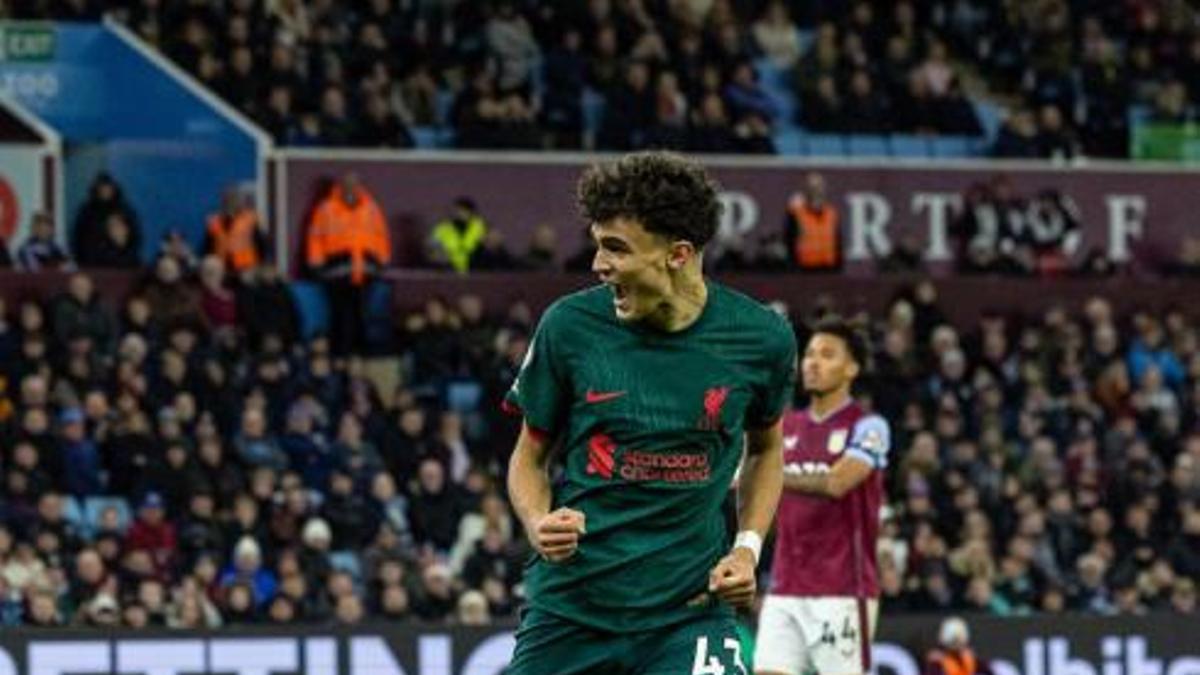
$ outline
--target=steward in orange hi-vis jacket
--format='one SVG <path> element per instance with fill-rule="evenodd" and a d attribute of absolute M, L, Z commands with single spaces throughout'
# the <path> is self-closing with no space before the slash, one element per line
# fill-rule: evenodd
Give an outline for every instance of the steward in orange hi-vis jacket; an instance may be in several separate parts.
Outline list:
<path fill-rule="evenodd" d="M 224 194 L 221 210 L 210 215 L 207 221 L 204 249 L 206 254 L 214 255 L 222 259 L 230 271 L 235 275 L 258 266 L 266 257 L 267 244 L 265 231 L 257 214 L 236 189 L 230 189 Z"/>
<path fill-rule="evenodd" d="M 386 221 L 377 203 L 354 174 L 347 174 L 317 206 L 308 229 L 306 244 L 306 259 L 310 268 L 322 281 L 329 301 L 331 346 L 334 355 L 361 354 L 365 347 L 368 286 L 391 260 L 391 244 Z"/>
<path fill-rule="evenodd" d="M 354 284 L 361 286 L 391 261 L 391 245 L 385 218 L 374 199 L 353 174 L 348 174 L 317 206 L 308 230 L 306 253 L 308 265 L 324 279 L 347 278 Z"/>

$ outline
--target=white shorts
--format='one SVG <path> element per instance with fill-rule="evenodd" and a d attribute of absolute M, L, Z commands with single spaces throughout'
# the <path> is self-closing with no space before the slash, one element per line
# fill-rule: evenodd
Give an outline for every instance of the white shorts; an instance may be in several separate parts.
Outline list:
<path fill-rule="evenodd" d="M 869 649 L 874 636 L 878 610 L 878 600 L 847 597 L 799 597 L 767 595 L 759 617 L 754 658 L 754 671 L 800 675 L 814 672 L 820 675 L 855 675 L 869 672 Z"/>

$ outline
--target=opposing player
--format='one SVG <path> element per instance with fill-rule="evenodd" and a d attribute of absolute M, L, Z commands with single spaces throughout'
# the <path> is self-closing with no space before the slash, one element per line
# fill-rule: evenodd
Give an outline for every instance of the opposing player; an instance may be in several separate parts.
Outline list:
<path fill-rule="evenodd" d="M 505 401 L 525 416 L 510 466 L 508 490 L 537 556 L 525 572 L 528 605 L 517 633 L 510 675 L 745 675 L 732 610 L 754 602 L 756 560 L 782 490 L 782 414 L 791 394 L 796 345 L 789 323 L 758 303 L 703 277 L 702 252 L 716 230 L 720 210 L 715 187 L 699 166 L 672 154 L 641 153 L 589 169 L 579 182 L 578 199 L 597 249 L 592 267 L 603 284 L 559 299 L 542 316 L 524 365 Z M 722 518 L 722 503 L 745 449 L 747 456 L 740 483 L 739 531 L 735 537 Z M 563 453 L 564 473 L 553 489 L 548 471 L 553 446 Z"/>
<path fill-rule="evenodd" d="M 869 671 L 869 651 L 878 609 L 878 588 L 875 553 L 883 491 L 883 475 L 890 444 L 890 427 L 880 416 L 868 414 L 852 398 L 851 387 L 865 365 L 868 354 L 866 340 L 851 324 L 832 316 L 817 324 L 804 352 L 801 365 L 803 387 L 811 399 L 808 409 L 787 414 L 784 421 L 784 492 L 779 506 L 776 547 L 772 567 L 772 584 L 760 614 L 754 664 L 757 675 L 797 675 L 814 671 L 820 675 L 855 675 Z"/>

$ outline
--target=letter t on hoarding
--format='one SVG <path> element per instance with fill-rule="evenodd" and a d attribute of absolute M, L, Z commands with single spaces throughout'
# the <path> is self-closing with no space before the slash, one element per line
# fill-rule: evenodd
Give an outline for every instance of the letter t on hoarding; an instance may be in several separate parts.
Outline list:
<path fill-rule="evenodd" d="M 278 672 L 291 673 L 299 669 L 299 651 L 298 640 L 291 638 L 232 639 L 215 639 L 210 642 L 210 658 L 209 671 L 217 673 L 237 673 L 241 675 L 271 675 Z"/>
<path fill-rule="evenodd" d="M 123 673 L 143 673 L 147 675 L 176 675 L 182 673 L 205 672 L 205 658 L 203 641 L 197 639 L 119 640 L 116 650 L 117 671 Z"/>
<path fill-rule="evenodd" d="M 923 210 L 928 210 L 928 241 L 924 257 L 928 261 L 947 261 L 951 259 L 947 238 L 950 209 L 959 203 L 958 195 L 951 193 L 919 192 L 912 195 L 912 211 L 917 215 Z"/>
<path fill-rule="evenodd" d="M 111 672 L 111 653 L 108 641 L 100 641 L 36 641 L 29 644 L 27 653 L 28 657 L 27 670 L 28 675 L 63 675 L 67 673 Z"/>
<path fill-rule="evenodd" d="M 1146 216 L 1147 206 L 1145 197 L 1141 195 L 1107 195 L 1106 201 L 1108 220 L 1108 258 L 1115 262 L 1126 262 L 1130 259 L 1129 239 L 1141 239 L 1144 234 L 1144 220 Z"/>

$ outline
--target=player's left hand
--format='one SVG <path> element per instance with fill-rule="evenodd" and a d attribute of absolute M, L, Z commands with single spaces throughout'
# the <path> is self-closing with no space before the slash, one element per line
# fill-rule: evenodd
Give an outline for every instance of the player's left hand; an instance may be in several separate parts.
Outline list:
<path fill-rule="evenodd" d="M 716 564 L 710 573 L 709 584 L 709 591 L 736 608 L 750 609 L 753 605 L 756 591 L 756 565 L 753 554 L 748 548 L 736 547 Z"/>

